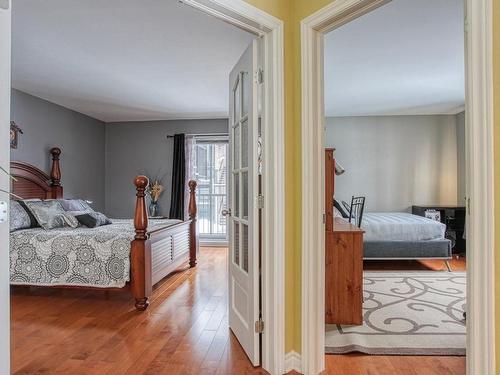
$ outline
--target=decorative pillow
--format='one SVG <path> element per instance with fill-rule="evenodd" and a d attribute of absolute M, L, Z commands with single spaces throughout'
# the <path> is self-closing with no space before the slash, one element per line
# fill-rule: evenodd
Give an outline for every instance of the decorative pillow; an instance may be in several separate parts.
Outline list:
<path fill-rule="evenodd" d="M 74 211 L 89 212 L 94 212 L 94 211 L 85 200 L 79 199 L 58 199 L 57 201 L 60 203 L 64 210 L 64 211 L 68 211 L 70 212 Z"/>
<path fill-rule="evenodd" d="M 26 200 L 19 200 L 18 202 L 27 213 L 29 215 L 30 221 L 30 228 L 35 228 L 40 227 L 36 219 L 32 213 L 27 207 L 25 202 L 30 201 L 42 201 L 39 199 L 30 199 Z"/>
<path fill-rule="evenodd" d="M 79 222 L 87 227 L 92 228 L 110 224 L 112 223 L 110 219 L 106 217 L 103 213 L 97 212 L 89 212 L 91 213 L 86 213 L 76 216 L 76 217 Z"/>
<path fill-rule="evenodd" d="M 31 227 L 31 221 L 29 216 L 27 212 L 21 205 L 18 201 L 10 200 L 10 232 L 22 229 L 27 229 Z"/>
<path fill-rule="evenodd" d="M 55 228 L 59 228 L 68 226 L 74 228 L 78 227 L 78 220 L 73 216 L 65 212 L 61 204 L 55 200 L 50 200 L 46 201 L 26 201 L 25 204 L 34 216 L 41 227 L 46 230 Z"/>

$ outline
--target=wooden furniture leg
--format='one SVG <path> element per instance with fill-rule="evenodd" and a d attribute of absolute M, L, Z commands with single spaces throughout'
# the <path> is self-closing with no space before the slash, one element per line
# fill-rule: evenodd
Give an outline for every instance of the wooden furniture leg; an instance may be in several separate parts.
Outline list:
<path fill-rule="evenodd" d="M 131 263 L 130 267 L 131 271 L 131 290 L 132 294 L 135 299 L 135 308 L 141 311 L 145 310 L 149 304 L 148 298 L 152 294 L 151 257 L 151 245 L 147 235 L 148 217 L 145 200 L 145 190 L 150 182 L 146 176 L 137 176 L 134 181 L 136 188 L 136 206 L 134 219 L 135 237 L 131 244 L 131 255 L 130 259 Z"/>
<path fill-rule="evenodd" d="M 190 244 L 189 242 L 190 250 L 190 257 L 189 264 L 191 268 L 196 267 L 198 249 L 197 232 L 196 224 L 197 208 L 195 194 L 197 182 L 191 179 L 189 182 L 190 195 L 188 209 L 189 219 L 191 220 L 190 227 Z"/>

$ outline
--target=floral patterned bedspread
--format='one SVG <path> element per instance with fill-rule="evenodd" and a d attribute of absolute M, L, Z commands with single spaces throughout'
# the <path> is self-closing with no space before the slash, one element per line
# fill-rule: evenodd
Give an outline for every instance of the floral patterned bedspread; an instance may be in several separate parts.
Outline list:
<path fill-rule="evenodd" d="M 112 287 L 123 287 L 130 279 L 130 243 L 133 239 L 135 233 L 132 220 L 112 219 L 112 224 L 94 228 L 79 227 L 75 228 L 62 228 L 47 230 L 40 228 L 21 230 L 10 233 L 10 280 L 13 285 L 58 286 L 85 286 L 105 288 Z M 150 231 L 156 227 L 173 225 L 181 221 L 175 220 L 150 220 Z"/>

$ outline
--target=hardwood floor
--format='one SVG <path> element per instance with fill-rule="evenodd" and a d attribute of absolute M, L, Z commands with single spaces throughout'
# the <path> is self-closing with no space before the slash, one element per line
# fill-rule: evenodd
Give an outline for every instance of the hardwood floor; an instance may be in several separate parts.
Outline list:
<path fill-rule="evenodd" d="M 228 329 L 227 316 L 227 249 L 205 248 L 201 252 L 197 268 L 183 271 L 168 278 L 155 291 L 148 309 L 145 313 L 136 312 L 128 293 L 114 292 L 44 289 L 40 288 L 13 288 L 11 302 L 12 373 L 17 374 L 170 374 L 264 374 L 262 370 L 253 368 L 235 338 Z"/>
<path fill-rule="evenodd" d="M 201 252 L 197 268 L 176 273 L 164 281 L 155 289 L 149 309 L 145 313 L 136 312 L 128 293 L 34 288 L 12 288 L 11 303 L 12 374 L 114 374 L 266 374 L 263 370 L 253 368 L 227 325 L 227 250 L 223 248 L 203 248 Z M 368 375 L 389 374 L 421 375 L 465 374 L 465 357 L 395 357 L 352 355 L 326 355 L 327 374 L 364 374 Z M 465 267 L 465 262 L 454 261 L 452 268 Z M 439 267 L 444 265 L 430 263 L 423 267 Z"/>

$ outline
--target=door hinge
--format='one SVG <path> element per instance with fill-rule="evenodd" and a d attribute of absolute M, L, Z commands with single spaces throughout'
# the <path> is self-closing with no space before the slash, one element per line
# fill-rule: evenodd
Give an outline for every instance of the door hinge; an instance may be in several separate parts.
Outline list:
<path fill-rule="evenodd" d="M 263 333 L 264 329 L 264 323 L 262 319 L 259 319 L 259 320 L 255 322 L 255 332 L 258 333 Z"/>
<path fill-rule="evenodd" d="M 259 69 L 255 71 L 254 78 L 255 83 L 260 84 L 262 84 L 264 81 L 264 76 L 263 78 L 264 73 L 262 68 L 257 68 Z"/>
<path fill-rule="evenodd" d="M 323 214 L 323 224 L 326 224 L 326 214 Z"/>
<path fill-rule="evenodd" d="M 261 194 L 259 194 L 257 198 L 257 205 L 258 209 L 263 209 L 264 207 L 264 196 Z"/>

